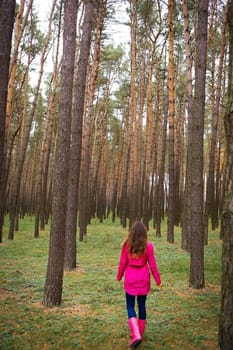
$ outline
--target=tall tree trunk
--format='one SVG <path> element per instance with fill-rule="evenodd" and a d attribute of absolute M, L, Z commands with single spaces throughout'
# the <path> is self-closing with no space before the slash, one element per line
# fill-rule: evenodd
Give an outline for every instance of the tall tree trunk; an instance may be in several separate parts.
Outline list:
<path fill-rule="evenodd" d="M 169 52 L 168 75 L 168 84 L 169 106 L 169 167 L 169 187 L 168 210 L 168 217 L 167 238 L 168 243 L 174 243 L 174 218 L 175 184 L 174 151 L 174 141 L 175 119 L 175 97 L 174 74 L 174 36 L 173 15 L 175 3 L 174 0 L 168 0 L 168 20 L 169 32 L 168 36 L 169 44 Z"/>
<path fill-rule="evenodd" d="M 52 220 L 50 232 L 50 239 L 48 263 L 43 302 L 46 307 L 52 307 L 61 304 L 62 300 L 62 293 L 64 262 L 65 238 L 66 205 L 69 169 L 70 134 L 71 128 L 71 117 L 72 95 L 74 67 L 75 55 L 76 32 L 78 0 L 68 0 L 65 2 L 64 15 L 63 53 L 62 59 L 61 80 L 61 87 L 59 104 L 58 135 L 54 168 L 54 182 L 52 208 Z"/>
<path fill-rule="evenodd" d="M 137 123 L 137 128 L 136 132 L 137 132 L 136 138 L 137 142 L 137 175 L 136 182 L 139 190 L 137 190 L 138 192 L 138 196 L 137 211 L 138 209 L 137 217 L 141 219 L 143 215 L 143 197 L 142 174 L 142 170 L 143 148 L 143 118 L 144 110 L 145 82 L 145 76 L 144 78 L 146 63 L 145 65 L 146 58 L 145 51 L 139 46 L 139 51 L 138 55 L 140 64 L 139 70 L 139 107 Z M 144 184 L 144 179 L 143 182 Z"/>
<path fill-rule="evenodd" d="M 130 0 L 130 19 L 131 23 L 130 27 L 131 45 L 131 58 L 130 62 L 131 66 L 130 89 L 130 121 L 131 125 L 130 130 L 131 133 L 130 138 L 130 154 L 128 186 L 129 215 L 129 227 L 137 218 L 137 195 L 138 191 L 136 190 L 137 158 L 136 138 L 137 134 L 136 129 L 136 103 L 137 105 L 136 96 L 136 49 L 137 27 L 137 17 L 136 0 Z"/>
<path fill-rule="evenodd" d="M 175 203 L 174 210 L 175 220 L 174 224 L 179 227 L 181 216 L 181 204 L 183 200 L 183 177 L 184 179 L 183 172 L 183 164 L 184 142 L 184 131 L 185 109 L 185 101 L 184 94 L 181 92 L 178 97 L 177 108 L 176 128 L 175 139 Z"/>
<path fill-rule="evenodd" d="M 167 92 L 165 89 L 164 108 L 164 115 L 162 128 L 161 143 L 161 154 L 159 163 L 158 176 L 159 178 L 157 188 L 157 202 L 156 206 L 157 206 L 155 222 L 156 224 L 156 235 L 157 237 L 161 237 L 161 223 L 164 212 L 164 189 L 165 167 L 166 149 L 167 139 L 167 135 L 168 113 Z"/>
<path fill-rule="evenodd" d="M 224 119 L 226 142 L 226 178 L 224 192 L 224 204 L 222 214 L 222 234 L 223 238 L 222 261 L 222 299 L 219 326 L 219 350 L 231 350 L 233 342 L 233 181 L 232 183 L 233 175 L 233 154 L 232 150 L 233 146 L 233 0 L 230 0 L 227 19 L 228 23 L 229 37 L 229 68 L 228 91 L 228 102 Z"/>
<path fill-rule="evenodd" d="M 128 108 L 124 113 L 123 115 L 123 119 L 125 128 L 124 141 L 123 139 L 124 144 L 123 153 L 122 179 L 122 183 L 121 202 L 121 213 L 120 218 L 121 216 L 121 223 L 123 228 L 126 228 L 127 224 L 128 205 L 127 194 L 127 186 L 129 174 L 130 149 L 130 144 L 129 137 L 130 133 L 129 128 L 130 130 L 129 120 L 129 116 L 127 113 Z"/>
<path fill-rule="evenodd" d="M 37 238 L 39 237 L 39 228 L 40 220 L 42 209 L 44 214 L 43 202 L 42 197 L 43 191 L 43 187 L 47 187 L 47 181 L 45 177 L 46 153 L 46 148 L 49 149 L 50 148 L 48 142 L 49 137 L 50 133 L 50 127 L 53 131 L 54 121 L 53 105 L 58 81 L 58 57 L 60 41 L 60 35 L 61 13 L 61 8 L 60 10 L 59 28 L 58 37 L 58 41 L 56 51 L 56 58 L 55 62 L 54 71 L 51 81 L 51 85 L 54 84 L 54 90 L 50 85 L 50 93 L 47 111 L 46 119 L 46 123 L 43 134 L 40 153 L 39 158 L 39 168 L 38 181 L 35 202 L 35 220 L 34 237 Z M 52 7 L 52 10 L 50 16 L 50 24 L 52 23 L 53 13 L 55 5 L 57 0 L 54 0 Z M 51 28 L 48 29 L 51 30 Z"/>
<path fill-rule="evenodd" d="M 5 199 L 5 169 L 6 159 L 3 158 L 5 153 L 4 148 L 6 121 L 7 92 L 9 73 L 10 58 L 11 48 L 11 44 L 13 28 L 15 11 L 15 7 L 16 3 L 15 0 L 1 0 L 0 3 L 0 78 L 0 143 L 0 195 L 1 199 L 0 203 L 0 244 L 2 241 L 2 230 L 4 214 L 5 204 L 4 197 Z"/>
<path fill-rule="evenodd" d="M 191 252 L 190 275 L 189 285 L 195 289 L 204 288 L 205 283 L 204 276 L 204 237 L 203 214 L 203 148 L 204 126 L 205 104 L 205 93 L 206 71 L 207 43 L 208 6 L 208 0 L 200 0 L 198 4 L 198 12 L 196 52 L 198 58 L 195 63 L 195 92 L 193 104 L 192 138 L 192 172 L 191 195 L 192 200 L 191 231 Z"/>
<path fill-rule="evenodd" d="M 165 164 L 167 137 L 168 106 L 167 88 L 164 88 L 167 84 L 164 73 L 161 73 L 161 66 L 162 60 L 164 53 L 165 45 L 167 41 L 167 36 L 166 36 L 160 56 L 157 67 L 156 76 L 156 85 L 155 89 L 156 93 L 156 114 L 160 115 L 158 122 L 157 129 L 157 137 L 158 141 L 156 142 L 157 156 L 157 168 L 156 185 L 154 191 L 153 224 L 156 229 L 156 236 L 161 238 L 161 222 L 164 215 L 164 188 L 165 168 Z M 163 111 L 161 114 L 159 107 L 162 101 Z M 161 94 L 160 89 L 162 92 L 162 96 L 159 95 Z"/>
<path fill-rule="evenodd" d="M 152 96 L 152 82 L 154 62 L 155 50 L 155 43 L 153 43 L 151 58 L 147 83 L 146 94 L 146 105 L 147 109 L 146 116 L 146 129 L 145 152 L 145 174 L 144 179 L 143 212 L 143 222 L 149 230 L 150 210 L 150 188 L 151 184 L 152 164 L 152 138 L 153 122 L 152 117 L 153 113 Z"/>
<path fill-rule="evenodd" d="M 115 163 L 115 176 L 113 179 L 113 192 L 111 205 L 112 215 L 112 221 L 114 224 L 117 214 L 119 217 L 118 211 L 119 207 L 118 206 L 119 204 L 120 192 L 122 184 L 121 178 L 123 157 L 124 142 L 123 141 L 123 133 L 121 129 L 119 139 L 117 142 L 118 149 L 117 156 L 117 163 Z"/>
<path fill-rule="evenodd" d="M 85 92 L 86 82 L 86 78 L 89 55 L 90 50 L 92 29 L 93 25 L 92 21 L 93 19 L 94 5 L 92 0 L 85 0 L 85 11 L 81 44 L 79 56 L 78 70 L 76 91 L 74 91 L 76 100 L 74 106 L 72 125 L 69 174 L 69 180 L 67 200 L 66 229 L 65 256 L 65 261 L 64 266 L 66 270 L 70 270 L 76 268 L 76 237 L 77 221 L 78 199 L 78 188 L 80 171 L 81 155 L 82 131 Z"/>
<path fill-rule="evenodd" d="M 191 241 L 190 237 L 191 229 L 191 192 L 190 188 L 191 184 L 191 157 L 192 145 L 191 141 L 192 123 L 192 105 L 193 101 L 192 90 L 192 65 L 190 35 L 189 21 L 188 0 L 183 0 L 184 29 L 186 58 L 187 73 L 186 74 L 186 89 L 188 108 L 188 124 L 187 147 L 186 164 L 185 185 L 183 206 L 182 215 L 182 235 L 181 248 L 190 251 L 190 245 Z"/>
<path fill-rule="evenodd" d="M 109 85 L 111 84 L 107 84 L 104 94 L 103 100 L 103 110 L 101 124 L 100 150 L 99 151 L 99 165 L 97 171 L 98 178 L 97 191 L 96 198 L 97 196 L 96 205 L 97 216 L 99 219 L 101 223 L 105 217 L 106 205 L 106 188 L 107 160 L 106 148 L 107 130 L 108 112 L 107 108 L 108 106 L 109 92 L 110 94 Z"/>
<path fill-rule="evenodd" d="M 85 133 L 83 133 L 82 142 L 82 146 L 80 170 L 80 175 L 79 188 L 82 189 L 78 194 L 79 196 L 79 203 L 82 205 L 79 205 L 79 225 L 80 229 L 79 236 L 79 240 L 82 242 L 86 233 L 88 221 L 88 205 L 89 207 L 88 199 L 89 201 L 88 194 L 89 172 L 91 148 L 91 129 L 92 125 L 93 105 L 99 68 L 100 54 L 100 46 L 102 38 L 102 34 L 104 21 L 107 2 L 107 0 L 101 0 L 98 8 L 96 22 L 96 33 L 94 46 L 93 61 L 89 74 L 87 96 L 87 109 L 86 116 L 84 112 L 85 121 L 84 122 Z"/>

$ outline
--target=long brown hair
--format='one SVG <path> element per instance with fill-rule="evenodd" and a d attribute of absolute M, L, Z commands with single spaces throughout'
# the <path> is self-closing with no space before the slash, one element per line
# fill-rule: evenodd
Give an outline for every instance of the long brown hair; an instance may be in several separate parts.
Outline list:
<path fill-rule="evenodd" d="M 137 222 L 134 222 L 130 229 L 128 236 L 124 244 L 128 244 L 130 256 L 131 255 L 134 257 L 138 257 L 144 254 L 147 246 L 147 240 L 148 242 L 147 233 L 147 229 L 145 225 L 141 222 L 139 221 L 135 221 Z"/>

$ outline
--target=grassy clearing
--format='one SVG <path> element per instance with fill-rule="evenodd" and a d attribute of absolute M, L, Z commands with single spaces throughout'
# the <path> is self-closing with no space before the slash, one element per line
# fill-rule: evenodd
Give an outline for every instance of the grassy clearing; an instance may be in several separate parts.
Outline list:
<path fill-rule="evenodd" d="M 117 348 L 122 350 L 128 348 L 129 336 L 123 286 L 115 281 L 121 244 L 127 233 L 118 222 L 113 224 L 108 220 L 102 224 L 94 220 L 88 228 L 87 242 L 78 243 L 78 250 L 77 254 L 78 266 L 75 271 L 64 273 L 63 302 L 61 306 L 53 309 L 45 309 L 41 304 L 43 293 L 46 272 L 49 236 L 49 230 L 42 232 L 39 239 L 33 239 L 33 220 L 27 217 L 20 224 L 20 232 L 16 233 L 14 241 L 7 241 L 7 224 L 4 243 L 0 245 L 0 350 L 43 350 L 102 349 L 109 350 Z M 149 236 L 155 247 L 156 255 L 164 287 L 162 291 L 158 290 L 152 281 L 152 289 L 147 302 L 147 325 L 144 341 L 137 349 L 150 350 L 217 350 L 218 317 L 220 308 L 221 243 L 218 238 L 219 232 L 210 232 L 210 240 L 205 252 L 206 278 L 206 289 L 198 291 L 192 290 L 188 287 L 189 269 L 189 255 L 180 249 L 179 229 L 176 233 L 174 246 L 166 243 L 166 229 L 164 224 L 163 239 L 156 238 L 154 230 L 150 231 Z"/>

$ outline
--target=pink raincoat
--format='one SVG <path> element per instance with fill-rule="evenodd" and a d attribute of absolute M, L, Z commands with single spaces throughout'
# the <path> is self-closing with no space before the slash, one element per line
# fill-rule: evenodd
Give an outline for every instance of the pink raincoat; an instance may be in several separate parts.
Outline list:
<path fill-rule="evenodd" d="M 127 244 L 123 246 L 121 253 L 119 265 L 118 269 L 117 280 L 120 281 L 124 273 L 124 287 L 126 292 L 131 295 L 147 295 L 150 290 L 150 270 L 157 285 L 161 285 L 161 281 L 159 272 L 154 254 L 154 248 L 153 244 L 149 241 L 145 252 L 143 255 L 137 258 L 132 257 L 129 253 Z"/>

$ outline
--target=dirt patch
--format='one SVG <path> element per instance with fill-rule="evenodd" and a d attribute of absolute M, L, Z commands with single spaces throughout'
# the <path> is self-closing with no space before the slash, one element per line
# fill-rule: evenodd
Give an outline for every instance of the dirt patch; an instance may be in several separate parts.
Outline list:
<path fill-rule="evenodd" d="M 90 305 L 72 305 L 74 306 L 67 307 L 62 309 L 65 314 L 67 315 L 76 316 L 74 315 L 86 316 L 91 313 L 93 313 L 93 311 L 90 311 Z"/>
<path fill-rule="evenodd" d="M 87 316 L 91 314 L 93 314 L 93 309 L 92 311 L 90 305 L 86 304 L 82 305 L 79 304 L 65 307 L 59 307 L 47 308 L 40 302 L 30 304 L 34 307 L 41 310 L 46 313 L 53 313 L 60 312 L 66 315 L 67 316 L 73 316 L 77 315 L 82 316 Z M 16 293 L 0 288 L 0 301 L 3 301 L 7 299 L 7 298 L 16 299 L 17 295 Z"/>
<path fill-rule="evenodd" d="M 0 288 L 0 301 L 3 301 L 7 299 L 7 298 L 11 298 L 14 299 L 16 295 L 15 293 L 8 291 L 4 289 Z"/>
<path fill-rule="evenodd" d="M 67 316 L 73 316 L 77 315 L 82 316 L 86 316 L 90 314 L 91 312 L 93 315 L 93 311 L 90 311 L 90 305 L 76 305 L 64 307 L 60 307 L 46 308 L 42 303 L 38 302 L 39 303 L 33 303 L 32 306 L 36 308 L 38 308 L 42 310 L 46 313 L 53 313 L 60 312 L 66 315 Z"/>
<path fill-rule="evenodd" d="M 75 269 L 68 271 L 64 271 L 64 275 L 75 275 L 79 274 L 77 275 L 83 274 L 85 273 L 85 269 L 83 267 L 79 266 L 78 265 Z"/>
<path fill-rule="evenodd" d="M 221 290 L 220 286 L 212 284 L 210 284 L 205 287 L 206 288 L 200 289 L 196 289 L 188 288 L 181 290 L 174 290 L 174 291 L 178 296 L 183 297 L 189 297 L 191 295 L 196 295 L 207 292 L 213 291 L 220 294 Z"/>

